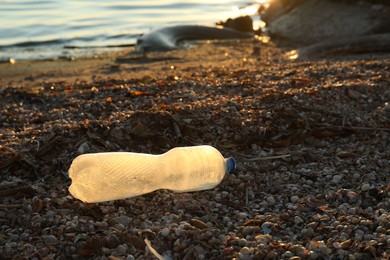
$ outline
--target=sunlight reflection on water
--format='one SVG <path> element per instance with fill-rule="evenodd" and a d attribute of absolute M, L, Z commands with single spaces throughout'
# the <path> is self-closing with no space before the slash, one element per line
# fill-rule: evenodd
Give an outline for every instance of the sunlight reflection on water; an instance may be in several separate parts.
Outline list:
<path fill-rule="evenodd" d="M 27 46 L 32 48 L 50 44 L 54 49 L 65 44 L 72 45 L 76 43 L 80 46 L 99 46 L 129 44 L 134 43 L 139 35 L 152 29 L 166 25 L 187 24 L 213 25 L 219 20 L 224 20 L 244 14 L 256 12 L 256 7 L 249 5 L 255 1 L 223 0 L 191 0 L 183 1 L 167 0 L 155 1 L 117 0 L 113 1 L 69 0 L 65 1 L 59 0 L 0 0 L 0 58 L 7 56 L 19 50 L 14 46 L 21 43 L 23 48 Z M 26 56 L 26 50 L 24 50 L 24 56 Z"/>

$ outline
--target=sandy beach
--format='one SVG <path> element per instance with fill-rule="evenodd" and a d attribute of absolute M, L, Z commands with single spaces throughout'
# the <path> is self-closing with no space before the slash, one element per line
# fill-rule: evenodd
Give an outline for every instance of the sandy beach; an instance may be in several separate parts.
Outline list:
<path fill-rule="evenodd" d="M 0 259 L 154 259 L 160 254 L 166 259 L 389 259 L 390 238 L 390 55 L 386 53 L 348 55 L 306 60 L 290 60 L 285 55 L 293 47 L 279 47 L 275 44 L 248 40 L 198 42 L 189 49 L 133 55 L 130 50 L 109 53 L 91 58 L 45 61 L 21 61 L 0 64 Z M 111 202 L 87 204 L 72 197 L 68 191 L 70 180 L 67 172 L 73 159 L 80 154 L 113 151 L 126 151 L 159 154 L 177 146 L 189 146 L 203 144 L 213 145 L 226 157 L 233 156 L 237 162 L 237 173 L 226 176 L 220 185 L 211 190 L 187 193 L 159 190 L 142 196 Z"/>

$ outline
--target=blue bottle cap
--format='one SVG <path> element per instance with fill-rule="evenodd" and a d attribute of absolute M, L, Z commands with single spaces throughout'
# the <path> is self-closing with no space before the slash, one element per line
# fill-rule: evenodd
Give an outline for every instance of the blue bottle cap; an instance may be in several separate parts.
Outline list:
<path fill-rule="evenodd" d="M 233 157 L 229 157 L 226 162 L 228 172 L 231 174 L 234 174 L 236 170 L 236 162 L 234 158 Z"/>

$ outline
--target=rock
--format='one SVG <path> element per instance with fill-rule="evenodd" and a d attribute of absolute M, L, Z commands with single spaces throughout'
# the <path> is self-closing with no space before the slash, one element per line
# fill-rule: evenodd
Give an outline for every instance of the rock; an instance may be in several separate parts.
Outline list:
<path fill-rule="evenodd" d="M 303 221 L 301 217 L 299 216 L 295 216 L 294 219 L 294 223 L 297 224 L 303 223 Z"/>
<path fill-rule="evenodd" d="M 273 196 L 269 196 L 268 198 L 267 196 L 267 201 L 269 205 L 274 205 L 276 201 L 275 200 Z"/>
<path fill-rule="evenodd" d="M 243 229 L 242 234 L 244 237 L 245 237 L 250 234 L 254 233 L 256 231 L 256 227 L 254 226 L 247 226 Z"/>
<path fill-rule="evenodd" d="M 291 252 L 296 255 L 302 255 L 305 249 L 302 245 L 293 245 L 290 249 Z"/>
<path fill-rule="evenodd" d="M 295 1 L 288 7 L 280 3 L 279 11 L 272 11 L 280 13 L 268 21 L 268 26 L 271 36 L 278 37 L 292 41 L 307 44 L 311 44 L 330 39 L 338 39 L 371 34 L 378 33 L 390 32 L 390 24 L 388 16 L 385 11 L 371 8 L 372 4 L 365 2 L 360 4 L 354 3 L 343 3 L 339 1 L 309 0 L 311 1 Z M 280 1 L 274 1 L 276 6 Z"/>
<path fill-rule="evenodd" d="M 245 255 L 249 255 L 250 253 L 250 249 L 247 247 L 246 246 L 242 247 L 242 249 L 240 251 L 241 254 Z"/>
<path fill-rule="evenodd" d="M 107 238 L 106 241 L 109 248 L 116 248 L 118 245 L 119 247 L 120 241 L 117 236 L 113 235 L 115 234 L 110 233 Z"/>
<path fill-rule="evenodd" d="M 216 24 L 219 25 L 233 29 L 240 31 L 249 32 L 253 32 L 253 22 L 251 17 L 249 16 L 242 16 L 232 19 L 230 18 L 228 19 L 224 22 L 221 21 Z"/>
<path fill-rule="evenodd" d="M 121 216 L 120 216 L 115 219 L 116 223 L 124 225 L 125 227 L 129 225 L 131 221 L 131 218 L 127 216 L 123 215 Z"/>
<path fill-rule="evenodd" d="M 369 185 L 371 184 L 365 183 L 361 186 L 361 190 L 364 191 L 366 191 L 370 189 L 371 186 Z"/>
<path fill-rule="evenodd" d="M 78 153 L 80 154 L 83 154 L 89 152 L 90 150 L 90 146 L 89 148 L 88 142 L 84 142 L 81 144 L 80 145 L 78 149 Z"/>
<path fill-rule="evenodd" d="M 290 198 L 292 203 L 295 203 L 299 201 L 299 197 L 294 195 L 295 196 L 291 196 L 291 198 Z"/>
<path fill-rule="evenodd" d="M 119 245 L 115 250 L 118 255 L 122 255 L 126 254 L 127 250 L 126 246 L 124 245 Z"/>
<path fill-rule="evenodd" d="M 340 175 L 334 175 L 332 179 L 333 184 L 334 183 L 338 183 L 342 180 L 342 176 Z"/>
<path fill-rule="evenodd" d="M 244 212 L 239 212 L 238 215 L 240 218 L 244 219 L 248 217 L 248 213 Z"/>
<path fill-rule="evenodd" d="M 58 244 L 58 240 L 55 236 L 51 235 L 47 235 L 43 237 L 44 239 L 44 243 L 49 246 L 53 246 Z"/>
<path fill-rule="evenodd" d="M 169 228 L 166 227 L 161 230 L 161 235 L 164 237 L 168 237 L 170 233 L 170 232 Z"/>

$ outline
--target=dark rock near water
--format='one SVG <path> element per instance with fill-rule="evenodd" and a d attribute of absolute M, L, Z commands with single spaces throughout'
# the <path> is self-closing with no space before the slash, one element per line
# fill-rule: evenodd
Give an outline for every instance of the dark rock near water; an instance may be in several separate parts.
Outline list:
<path fill-rule="evenodd" d="M 249 32 L 253 32 L 253 22 L 251 17 L 249 16 L 239 16 L 241 17 L 233 18 L 235 19 L 230 18 L 225 21 L 226 22 L 221 21 L 216 24 L 221 26 L 226 27 L 240 31 Z"/>
<path fill-rule="evenodd" d="M 308 1 L 300 0 L 285 1 L 281 0 L 278 1 L 274 0 L 267 11 L 261 16 L 267 24 L 271 37 L 280 38 L 293 42 L 307 44 L 317 43 L 326 40 L 346 38 L 381 33 L 390 32 L 390 9 L 388 5 L 383 5 L 376 1 L 375 3 L 363 1 L 338 1 L 312 0 Z"/>

